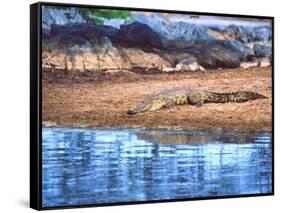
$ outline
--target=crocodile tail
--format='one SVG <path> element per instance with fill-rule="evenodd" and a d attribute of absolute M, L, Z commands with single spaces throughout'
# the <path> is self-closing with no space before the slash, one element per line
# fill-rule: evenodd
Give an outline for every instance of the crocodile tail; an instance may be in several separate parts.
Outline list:
<path fill-rule="evenodd" d="M 261 94 L 255 92 L 247 91 L 238 91 L 240 92 L 230 93 L 228 95 L 228 101 L 231 102 L 245 102 L 251 100 L 262 99 L 266 99 L 267 97 Z"/>
<path fill-rule="evenodd" d="M 266 99 L 267 97 L 258 93 L 247 91 L 237 91 L 239 92 L 223 93 L 213 93 L 210 95 L 209 96 L 207 102 L 223 103 L 230 102 L 245 102 L 251 100 L 262 99 Z"/>

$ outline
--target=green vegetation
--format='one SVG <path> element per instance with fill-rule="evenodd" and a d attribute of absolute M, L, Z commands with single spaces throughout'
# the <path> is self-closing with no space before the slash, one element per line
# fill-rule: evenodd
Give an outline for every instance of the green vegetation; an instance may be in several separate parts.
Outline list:
<path fill-rule="evenodd" d="M 88 125 L 88 124 L 87 120 L 80 120 L 79 125 L 82 127 L 84 127 Z"/>
<path fill-rule="evenodd" d="M 85 8 L 79 8 L 81 7 L 75 8 L 75 12 L 72 16 L 68 11 L 69 7 L 57 6 L 46 6 L 47 8 L 51 8 L 56 9 L 63 10 L 65 11 L 65 15 L 67 19 L 73 19 L 77 13 L 83 18 L 86 22 L 101 25 L 99 24 L 103 24 L 105 19 L 107 19 L 108 20 L 117 18 L 122 19 L 130 19 L 132 16 L 130 11 L 124 10 L 105 9 Z"/>

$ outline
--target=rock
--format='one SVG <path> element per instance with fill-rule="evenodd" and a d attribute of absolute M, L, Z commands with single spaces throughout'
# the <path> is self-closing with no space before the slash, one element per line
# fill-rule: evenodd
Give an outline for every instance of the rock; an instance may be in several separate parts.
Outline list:
<path fill-rule="evenodd" d="M 240 66 L 241 68 L 246 69 L 253 67 L 259 67 L 257 66 L 263 67 L 267 67 L 271 65 L 271 61 L 270 58 L 265 57 L 260 59 L 255 59 L 254 61 L 250 62 L 242 62 Z"/>
<path fill-rule="evenodd" d="M 189 53 L 194 55 L 197 59 L 198 63 L 202 66 L 206 68 L 236 68 L 240 66 L 240 59 L 244 58 L 243 57 L 243 54 L 235 48 L 233 46 L 230 41 L 223 41 L 218 40 L 214 41 L 206 41 L 196 42 L 196 44 L 192 47 L 186 50 Z"/>
<path fill-rule="evenodd" d="M 217 40 L 226 40 L 224 33 L 220 30 L 220 29 L 212 27 L 208 27 L 207 29 L 206 27 L 206 32 L 211 36 Z"/>
<path fill-rule="evenodd" d="M 199 69 L 201 71 L 206 71 L 206 69 L 202 66 L 200 64 Z"/>
<path fill-rule="evenodd" d="M 247 27 L 235 25 L 229 25 L 222 29 L 218 27 L 207 27 L 207 33 L 211 36 L 215 38 L 217 40 L 225 40 L 243 42 L 241 43 L 246 44 L 250 42 L 253 42 L 255 37 L 254 29 L 251 26 Z"/>
<path fill-rule="evenodd" d="M 52 24 L 63 25 L 67 24 L 80 23 L 85 23 L 85 21 L 77 11 L 72 7 L 67 8 L 66 10 L 62 10 L 54 8 L 49 8 L 45 6 L 42 6 L 42 11 L 43 9 L 42 16 L 42 28 L 45 29 L 50 29 Z M 68 17 L 72 17 L 71 19 Z"/>
<path fill-rule="evenodd" d="M 269 58 L 262 58 L 260 61 L 260 67 L 267 67 L 271 65 L 271 62 Z"/>
<path fill-rule="evenodd" d="M 98 39 L 102 37 L 107 37 L 112 38 L 116 37 L 118 33 L 118 29 L 110 26 L 102 25 L 96 25 L 88 23 L 73 23 L 75 24 L 71 24 L 61 25 L 53 24 L 51 25 L 51 29 L 50 31 L 53 36 L 60 35 L 65 35 L 73 37 L 82 37 L 88 40 L 94 39 L 92 38 Z"/>
<path fill-rule="evenodd" d="M 56 61 L 52 60 L 48 58 L 43 59 L 45 58 L 43 58 L 42 61 L 42 68 L 49 70 L 51 70 L 53 72 L 56 70 L 63 70 L 64 68 L 64 66 Z"/>
<path fill-rule="evenodd" d="M 230 25 L 226 27 L 223 32 L 225 38 L 231 41 L 235 41 L 236 40 L 240 41 L 244 43 L 248 42 L 248 37 L 245 28 L 241 26 L 234 25 Z"/>
<path fill-rule="evenodd" d="M 271 26 L 259 26 L 261 27 L 256 27 L 254 30 L 254 40 L 257 41 L 267 41 L 272 40 L 272 30 Z"/>
<path fill-rule="evenodd" d="M 158 70 L 162 70 L 163 67 L 172 67 L 170 63 L 166 60 L 157 54 L 155 53 L 144 52 L 144 51 L 138 48 L 122 48 L 122 52 L 131 63 L 131 68 L 134 69 L 139 69 Z"/>
<path fill-rule="evenodd" d="M 214 40 L 214 38 L 206 32 L 206 30 L 203 26 L 192 24 L 185 22 L 181 21 L 173 22 L 169 21 L 163 14 L 159 14 L 147 15 L 140 14 L 135 16 L 133 21 L 134 21 L 145 24 L 151 28 L 155 32 L 159 35 L 162 41 L 164 47 L 169 48 L 181 48 L 195 41 L 200 40 Z M 126 21 L 127 24 L 133 22 L 131 21 Z"/>
<path fill-rule="evenodd" d="M 243 62 L 240 64 L 240 68 L 247 69 L 254 67 L 257 67 L 259 65 L 259 61 L 257 60 L 256 60 L 252 62 Z"/>
<path fill-rule="evenodd" d="M 173 22 L 168 25 L 166 30 L 168 35 L 168 39 L 178 39 L 183 40 L 187 42 L 195 41 L 200 40 L 214 40 L 214 38 L 209 35 L 205 30 L 203 27 L 194 24 L 190 24 L 185 22 L 179 22 L 173 23 Z"/>
<path fill-rule="evenodd" d="M 247 61 L 248 59 L 253 57 L 254 55 L 254 50 L 250 48 L 243 43 L 239 42 L 241 41 L 235 40 L 230 43 L 234 49 L 235 49 L 239 52 L 240 52 L 242 57 L 240 59 L 243 61 Z"/>
<path fill-rule="evenodd" d="M 93 38 L 89 41 L 82 37 L 76 36 L 71 36 L 68 40 L 63 33 L 63 36 L 59 35 L 47 40 L 43 40 L 43 53 L 47 59 L 51 59 L 55 63 L 61 65 L 60 69 L 66 70 L 81 71 L 79 72 L 90 71 L 100 71 L 125 69 L 126 70 L 137 69 L 146 70 L 161 70 L 163 65 L 167 67 L 171 67 L 171 64 L 166 60 L 156 53 L 150 52 L 146 52 L 139 48 L 116 47 L 108 37 L 102 37 L 98 39 Z"/>
<path fill-rule="evenodd" d="M 175 39 L 173 40 L 163 40 L 163 47 L 165 47 L 167 49 L 171 50 L 175 50 L 185 48 L 187 48 L 195 44 L 194 43 L 193 41 L 191 42 L 187 42 L 179 39 Z"/>
<path fill-rule="evenodd" d="M 196 71 L 200 70 L 201 71 L 205 71 L 205 69 L 201 66 L 198 64 L 197 59 L 193 56 L 189 54 L 185 53 L 181 54 L 172 54 L 174 53 L 169 54 L 170 58 L 168 59 L 172 61 L 171 65 L 174 65 L 175 61 L 180 61 L 176 63 L 175 67 L 166 66 L 164 63 L 162 66 L 162 71 L 165 72 L 169 72 L 188 71 Z M 172 57 L 173 55 L 174 59 L 172 59 L 171 55 Z"/>
<path fill-rule="evenodd" d="M 271 59 L 272 53 L 272 49 L 271 47 L 259 44 L 255 44 L 254 47 L 254 52 L 256 57 L 270 57 Z"/>
<path fill-rule="evenodd" d="M 207 33 L 211 36 L 218 40 L 222 40 L 237 41 L 241 42 L 244 44 L 246 44 L 250 42 L 254 42 L 263 41 L 263 42 L 272 40 L 272 31 L 271 26 L 260 26 L 256 27 L 248 26 L 247 27 L 235 25 L 229 25 L 222 30 L 216 27 L 207 27 Z"/>
<path fill-rule="evenodd" d="M 272 47 L 272 41 L 257 41 L 253 42 L 250 42 L 245 44 L 245 46 L 249 47 L 248 48 L 253 50 L 255 45 L 257 44 L 269 47 Z"/>
<path fill-rule="evenodd" d="M 121 25 L 120 27 L 119 34 L 119 38 L 118 42 L 120 42 L 124 45 L 131 47 L 148 48 L 162 48 L 162 44 L 160 36 L 149 27 L 148 25 L 137 22 L 133 22 L 133 23 L 126 25 Z"/>
<path fill-rule="evenodd" d="M 271 41 L 262 41 L 246 43 L 244 37 L 249 34 L 243 27 L 230 26 L 224 32 L 220 29 L 212 28 L 211 30 L 219 32 L 219 36 L 223 36 L 226 32 L 234 37 L 233 42 L 226 39 L 216 40 L 216 36 L 209 35 L 206 31 L 211 29 L 183 22 L 170 22 L 164 21 L 161 23 L 160 19 L 152 20 L 150 17 L 149 21 L 150 25 L 134 21 L 127 25 L 121 25 L 120 29 L 110 26 L 85 23 L 71 23 L 63 25 L 52 24 L 50 30 L 46 29 L 42 32 L 43 37 L 42 43 L 44 59 L 43 64 L 44 69 L 58 70 L 95 71 L 122 70 L 144 71 L 148 72 L 153 71 L 173 72 L 180 71 L 190 71 L 205 70 L 205 68 L 236 68 L 240 66 L 240 62 L 247 62 L 241 64 L 241 67 L 246 68 L 254 66 L 253 62 L 248 62 L 255 58 L 268 58 L 271 60 L 272 48 L 266 44 Z M 158 23 L 160 27 L 156 27 Z"/>
<path fill-rule="evenodd" d="M 54 61 L 59 64 L 61 64 L 64 70 L 89 71 L 99 71 L 109 69 L 120 69 L 128 67 L 130 65 L 125 58 L 120 55 L 118 49 L 114 47 L 110 41 L 107 37 L 103 37 L 99 39 L 92 39 L 90 42 L 82 37 L 72 36 L 68 39 L 62 40 L 62 36 L 59 35 L 48 40 L 43 40 L 43 54 L 47 56 L 46 58 L 52 59 Z"/>
<path fill-rule="evenodd" d="M 192 57 L 194 58 L 190 58 L 184 59 L 177 64 L 176 66 L 176 70 L 187 71 L 196 71 L 200 70 L 201 71 L 205 71 L 205 70 L 202 66 L 201 67 L 198 63 L 196 59 L 197 58 Z"/>
<path fill-rule="evenodd" d="M 241 42 L 244 43 L 252 42 L 257 41 L 268 41 L 272 39 L 272 30 L 270 26 L 264 26 L 252 27 L 248 26 L 247 28 L 242 26 L 232 25 L 230 25 L 226 27 L 223 32 L 224 36 L 227 40 L 234 41 L 236 40 Z"/>
<path fill-rule="evenodd" d="M 165 65 L 162 69 L 162 72 L 168 72 L 166 73 L 178 71 L 174 68 L 170 67 L 165 67 Z"/>
<path fill-rule="evenodd" d="M 191 24 L 184 22 L 178 22 L 174 23 L 170 23 L 167 27 L 167 31 L 164 35 L 162 34 L 163 39 L 162 39 L 164 47 L 172 49 L 183 48 L 191 46 L 197 41 L 207 41 L 216 40 L 211 36 L 210 36 L 202 26 Z"/>
<path fill-rule="evenodd" d="M 170 67 L 170 63 L 166 61 L 157 54 L 152 52 L 145 52 L 140 47 L 157 47 L 161 46 L 161 41 L 158 35 L 151 30 L 148 26 L 138 23 L 134 23 L 130 25 L 122 27 L 121 32 L 116 33 L 116 29 L 106 26 L 99 26 L 87 24 L 74 24 L 62 26 L 52 25 L 51 30 L 52 37 L 47 39 L 43 39 L 43 46 L 44 54 L 55 63 L 59 64 L 66 70 L 74 70 L 83 72 L 87 70 L 94 71 L 99 71 L 117 69 L 138 69 L 147 70 L 154 69 L 161 70 L 163 65 Z M 127 47 L 126 45 L 122 46 L 122 42 L 116 46 L 112 41 L 122 34 L 124 43 L 139 46 L 134 48 Z"/>
<path fill-rule="evenodd" d="M 174 67 L 181 61 L 185 59 L 190 59 L 188 58 L 194 59 L 195 57 L 193 55 L 189 53 L 176 50 L 174 51 L 161 51 L 161 50 L 156 53 L 159 55 L 170 64 Z"/>
<path fill-rule="evenodd" d="M 42 39 L 49 39 L 51 37 L 51 33 L 50 30 L 43 28 L 42 29 Z"/>
<path fill-rule="evenodd" d="M 108 71 L 105 71 L 105 73 L 110 74 L 127 73 L 130 74 L 135 74 L 133 72 L 126 70 L 106 70 Z"/>

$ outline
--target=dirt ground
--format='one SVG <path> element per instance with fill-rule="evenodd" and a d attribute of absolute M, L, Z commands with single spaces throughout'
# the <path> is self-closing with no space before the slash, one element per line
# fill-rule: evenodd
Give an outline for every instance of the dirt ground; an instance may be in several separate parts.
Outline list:
<path fill-rule="evenodd" d="M 43 71 L 43 126 L 64 126 L 87 127 L 116 128 L 138 128 L 142 127 L 151 128 L 177 128 L 203 130 L 228 130 L 251 131 L 271 130 L 272 126 L 272 67 L 268 68 L 255 68 L 247 70 L 234 69 L 212 70 L 206 72 L 186 73 L 156 74 L 139 74 L 130 72 L 108 73 L 94 73 L 92 72 L 80 73 L 75 72 L 66 74 L 62 71 L 52 72 Z M 130 107 L 134 106 L 136 102 L 153 93 L 172 86 L 180 87 L 181 86 L 199 89 L 204 89 L 219 92 L 226 92 L 246 90 L 261 93 L 269 98 L 241 103 L 231 103 L 219 104 L 215 103 L 205 104 L 201 107 L 191 106 L 193 105 L 176 106 L 169 109 L 133 115 L 128 115 L 127 112 Z"/>

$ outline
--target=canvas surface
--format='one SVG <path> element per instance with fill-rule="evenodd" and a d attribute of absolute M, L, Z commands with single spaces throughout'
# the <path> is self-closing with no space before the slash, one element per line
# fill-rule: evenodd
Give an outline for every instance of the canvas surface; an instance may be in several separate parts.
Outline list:
<path fill-rule="evenodd" d="M 190 14 L 77 7 L 63 7 L 46 5 L 42 7 L 42 196 L 42 207 L 54 207 L 148 201 L 163 201 L 185 199 L 272 194 L 272 19 Z"/>

